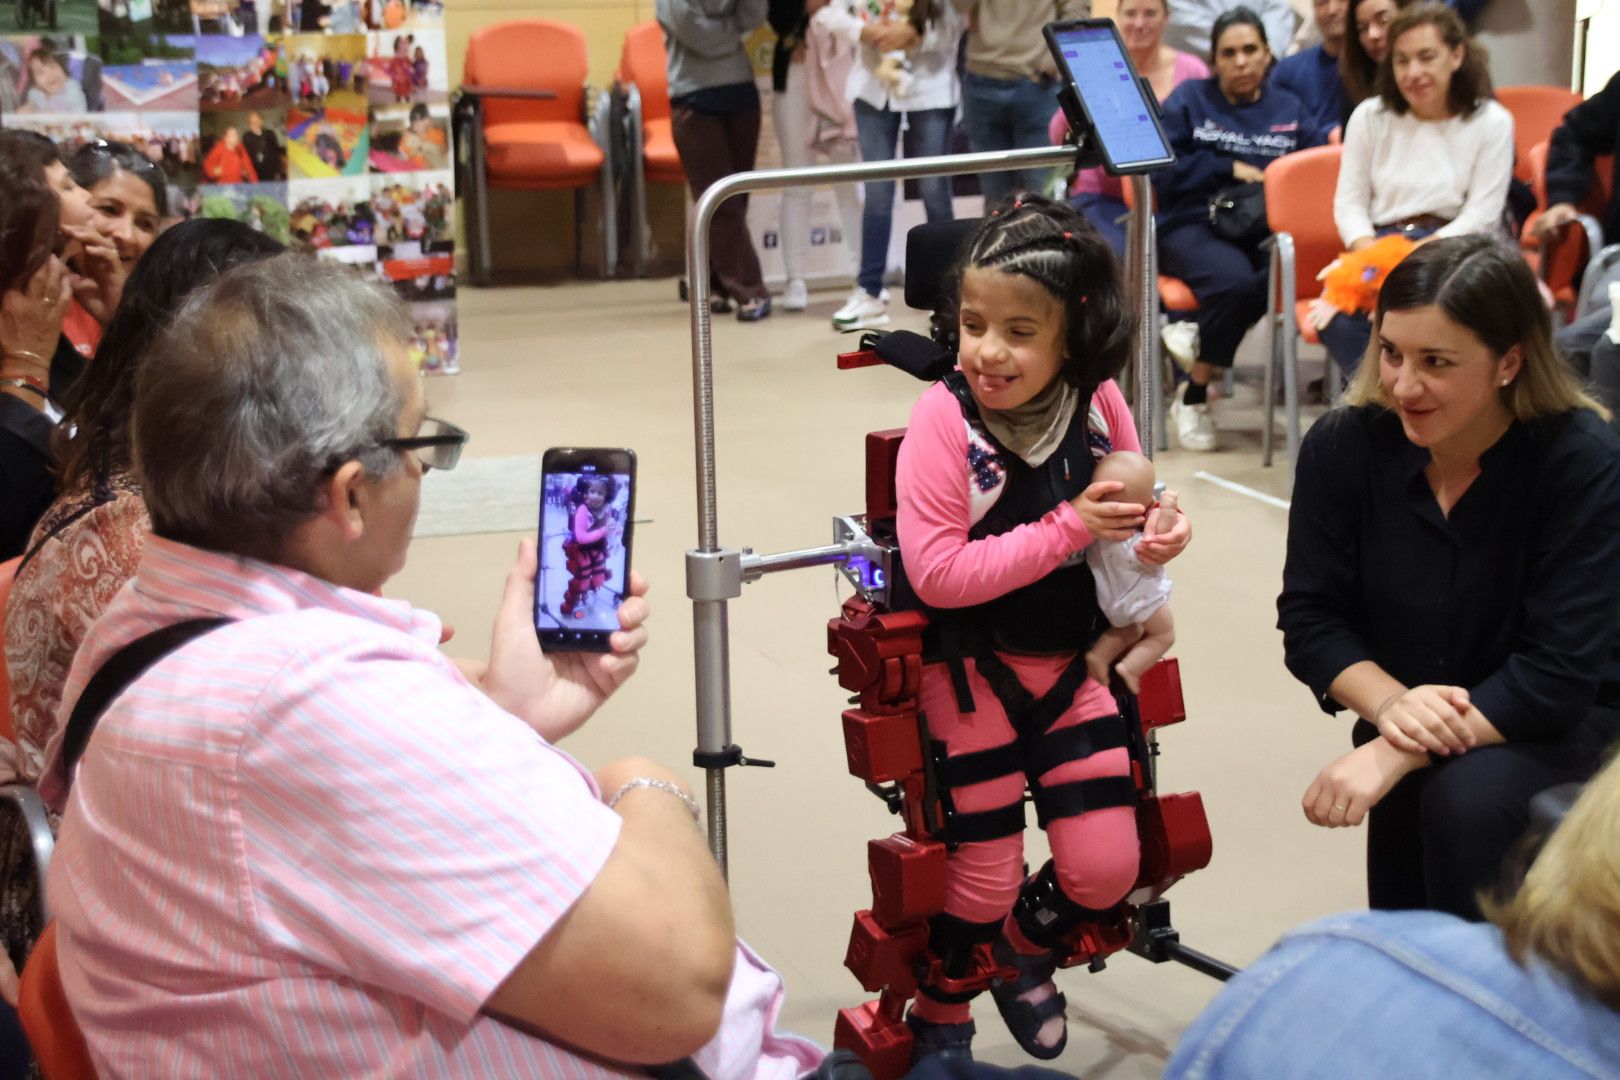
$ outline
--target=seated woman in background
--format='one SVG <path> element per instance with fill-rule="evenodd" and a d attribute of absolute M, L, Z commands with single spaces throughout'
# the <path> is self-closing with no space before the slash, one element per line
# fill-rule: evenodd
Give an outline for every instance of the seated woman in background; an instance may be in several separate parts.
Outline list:
<path fill-rule="evenodd" d="M 1252 966 L 1233 979 L 1187 1032 L 1166 1070 L 1170 1080 L 1320 1076 L 1591 1077 L 1612 1074 L 1620 1052 L 1620 766 L 1618 759 L 1590 782 L 1548 840 L 1508 900 L 1486 906 L 1493 925 L 1470 925 L 1443 914 L 1374 912 L 1334 916 L 1291 932 Z"/>
<path fill-rule="evenodd" d="M 1390 24 L 1399 11 L 1412 5 L 1417 0 L 1352 0 L 1349 31 L 1340 58 L 1340 71 L 1346 110 L 1341 119 L 1345 125 L 1357 106 L 1378 94 L 1378 72 L 1388 56 Z"/>
<path fill-rule="evenodd" d="M 1279 616 L 1287 666 L 1329 714 L 1346 707 L 1357 714 L 1352 751 L 1323 769 L 1303 796 L 1307 819 L 1326 827 L 1356 826 L 1367 819 L 1368 902 L 1378 909 L 1430 908 L 1477 920 L 1477 891 L 1496 880 L 1504 856 L 1526 827 L 1530 799 L 1545 788 L 1590 777 L 1620 733 L 1620 438 L 1551 345 L 1550 321 L 1532 273 L 1516 248 L 1478 234 L 1435 240 L 1416 249 L 1390 273 L 1379 295 L 1375 327 L 1380 352 L 1359 368 L 1346 396 L 1350 406 L 1330 413 L 1311 428 L 1301 447 L 1291 508 Z"/>
<path fill-rule="evenodd" d="M 189 294 L 233 266 L 284 251 L 281 244 L 233 220 L 197 218 L 177 226 L 158 238 L 130 276 L 121 307 L 109 324 L 95 361 L 86 370 L 64 424 L 57 428 L 54 443 L 61 493 L 41 517 L 17 573 L 5 612 L 5 661 L 10 677 L 14 743 L 0 737 L 0 782 L 38 783 L 45 749 L 56 731 L 56 713 L 73 659 L 87 631 L 137 567 L 150 524 L 131 466 L 129 425 L 135 379 L 145 349 Z M 22 961 L 42 927 L 31 925 L 35 882 L 28 845 L 0 837 L 7 860 L 0 868 L 0 933 L 13 964 Z"/>
<path fill-rule="evenodd" d="M 169 206 L 166 178 L 158 166 L 126 143 L 98 139 L 82 146 L 68 159 L 67 166 L 77 184 L 89 192 L 90 203 L 98 229 L 114 243 L 126 274 L 133 270 L 134 264 L 149 248 L 167 223 Z"/>
<path fill-rule="evenodd" d="M 1185 82 L 1171 94 L 1164 107 L 1165 129 L 1178 160 L 1155 177 L 1159 195 L 1159 256 L 1161 272 L 1183 280 L 1198 299 L 1197 323 L 1200 342 L 1187 382 L 1171 405 L 1171 418 L 1183 449 L 1204 452 L 1216 449 L 1215 427 L 1207 400 L 1208 385 L 1218 369 L 1230 368 L 1245 332 L 1265 314 L 1269 258 L 1260 246 L 1269 234 L 1262 218 L 1253 232 L 1236 240 L 1218 235 L 1211 223 L 1210 200 L 1259 183 L 1269 162 L 1310 144 L 1303 103 L 1287 91 L 1266 85 L 1272 58 L 1261 19 L 1241 5 L 1217 17 L 1212 37 L 1215 77 Z"/>
<path fill-rule="evenodd" d="M 1401 12 L 1389 26 L 1390 48 L 1381 69 L 1380 94 L 1357 106 L 1346 129 L 1334 205 L 1335 222 L 1347 250 L 1355 253 L 1379 238 L 1397 233 L 1411 240 L 1479 233 L 1504 237 L 1503 210 L 1513 166 L 1513 116 L 1492 98 L 1486 64 L 1455 11 L 1436 3 L 1423 3 Z M 1319 301 L 1310 313 L 1329 353 L 1345 372 L 1353 371 L 1367 350 L 1372 324 L 1365 313 L 1339 311 Z"/>
<path fill-rule="evenodd" d="M 1121 0 L 1114 17 L 1126 47 L 1139 74 L 1147 80 L 1161 103 L 1183 82 L 1193 79 L 1207 79 L 1211 72 L 1200 57 L 1165 46 L 1163 38 L 1170 11 L 1169 0 Z M 1121 260 L 1125 257 L 1126 231 L 1121 219 L 1127 214 L 1121 178 L 1110 176 L 1101 166 L 1079 171 L 1070 190 L 1070 203 L 1089 219 Z M 1049 133 L 1054 144 L 1062 144 L 1069 130 L 1067 115 L 1060 108 L 1050 120 Z"/>
<path fill-rule="evenodd" d="M 80 639 L 136 566 L 149 524 L 131 469 L 129 419 L 134 383 L 144 349 L 187 295 L 234 265 L 278 254 L 284 246 L 243 224 L 227 219 L 196 218 L 176 226 L 157 239 L 129 279 L 122 306 L 110 323 L 95 360 L 86 370 L 64 424 L 57 429 L 53 446 L 61 492 L 35 527 L 5 610 L 6 662 L 11 681 L 11 707 L 16 744 L 10 748 L 0 739 L 0 781 L 37 782 L 46 745 L 54 732 L 56 707 Z"/>

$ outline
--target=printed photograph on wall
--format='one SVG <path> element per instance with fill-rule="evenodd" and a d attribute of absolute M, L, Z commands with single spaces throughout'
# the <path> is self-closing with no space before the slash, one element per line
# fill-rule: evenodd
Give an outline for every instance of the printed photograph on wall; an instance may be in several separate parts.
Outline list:
<path fill-rule="evenodd" d="M 204 111 L 285 108 L 290 102 L 284 70 L 279 70 L 280 54 L 276 41 L 253 34 L 245 34 L 239 37 L 204 36 L 197 40 L 197 74 L 199 86 L 199 107 Z"/>
<path fill-rule="evenodd" d="M 378 175 L 372 177 L 372 207 L 376 222 L 376 241 L 382 259 L 410 259 L 453 251 L 454 207 L 453 180 L 450 171 L 443 172 Z"/>
<path fill-rule="evenodd" d="M 419 103 L 374 108 L 371 113 L 370 164 L 373 172 L 390 173 L 442 170 L 450 167 L 449 105 Z"/>
<path fill-rule="evenodd" d="M 83 35 L 44 34 L 0 37 L 0 113 L 72 115 L 104 111 L 103 62 L 98 52 L 92 50 L 91 40 Z"/>
<path fill-rule="evenodd" d="M 366 66 L 368 98 L 374 106 L 384 106 L 419 102 L 444 103 L 448 101 L 448 77 L 443 30 L 434 29 L 405 30 L 370 34 Z"/>
<path fill-rule="evenodd" d="M 283 243 L 290 243 L 287 185 L 283 183 L 204 185 L 199 189 L 201 217 L 230 218 L 241 222 Z"/>

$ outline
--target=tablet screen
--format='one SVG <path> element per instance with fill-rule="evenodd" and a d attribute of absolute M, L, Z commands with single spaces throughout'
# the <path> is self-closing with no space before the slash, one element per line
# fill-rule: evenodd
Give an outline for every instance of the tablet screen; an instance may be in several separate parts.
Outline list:
<path fill-rule="evenodd" d="M 1175 159 L 1157 119 L 1155 103 L 1149 101 L 1111 22 L 1100 20 L 1049 26 L 1047 32 L 1092 123 L 1110 173 L 1141 172 L 1170 163 Z"/>

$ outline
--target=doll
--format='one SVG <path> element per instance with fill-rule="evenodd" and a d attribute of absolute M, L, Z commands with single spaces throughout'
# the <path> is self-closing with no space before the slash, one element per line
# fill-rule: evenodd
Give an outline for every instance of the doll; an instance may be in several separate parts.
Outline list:
<path fill-rule="evenodd" d="M 1136 558 L 1135 549 L 1145 533 L 1141 531 L 1126 541 L 1094 541 L 1086 550 L 1086 560 L 1095 577 L 1099 607 L 1111 624 L 1086 654 L 1090 676 L 1105 684 L 1112 667 L 1133 694 L 1139 691 L 1141 677 L 1162 658 L 1174 642 L 1174 620 L 1169 605 L 1170 583 L 1163 566 L 1144 565 Z M 1156 475 L 1152 462 L 1140 454 L 1121 450 L 1100 458 L 1093 473 L 1095 481 L 1117 481 L 1125 485 L 1116 500 L 1152 507 Z M 1154 522 L 1157 534 L 1173 528 L 1177 514 L 1177 493 L 1166 490 L 1158 502 L 1159 514 Z"/>

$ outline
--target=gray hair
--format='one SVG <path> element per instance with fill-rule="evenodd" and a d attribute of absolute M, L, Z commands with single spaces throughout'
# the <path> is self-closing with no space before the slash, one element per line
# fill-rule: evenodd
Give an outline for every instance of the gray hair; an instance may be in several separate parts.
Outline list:
<path fill-rule="evenodd" d="M 410 332 L 405 307 L 391 291 L 338 264 L 291 253 L 234 268 L 190 297 L 151 347 L 137 377 L 132 425 L 133 457 L 156 535 L 207 549 L 276 560 L 290 531 L 323 508 L 322 479 L 347 460 L 359 460 L 370 476 L 383 476 L 400 466 L 400 455 L 378 444 L 396 436 L 405 394 L 388 362 L 388 345 L 404 348 Z"/>

